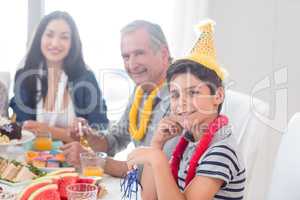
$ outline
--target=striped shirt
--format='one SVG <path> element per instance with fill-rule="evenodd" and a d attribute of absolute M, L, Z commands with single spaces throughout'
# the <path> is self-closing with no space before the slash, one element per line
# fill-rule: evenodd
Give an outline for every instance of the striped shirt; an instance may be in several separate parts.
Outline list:
<path fill-rule="evenodd" d="M 243 193 L 244 195 L 246 177 L 245 168 L 243 162 L 237 149 L 237 145 L 235 139 L 232 134 L 231 129 L 229 125 L 220 129 L 215 135 L 208 149 L 204 153 L 198 162 L 198 165 L 196 169 L 196 176 L 203 176 L 223 180 L 224 182 L 220 189 L 216 194 L 214 198 L 216 200 L 239 200 L 243 199 Z M 181 191 L 184 191 L 185 183 L 185 178 L 186 178 L 190 160 L 199 142 L 194 142 L 190 141 L 183 155 L 182 159 L 180 163 L 180 168 L 178 174 L 178 184 Z"/>

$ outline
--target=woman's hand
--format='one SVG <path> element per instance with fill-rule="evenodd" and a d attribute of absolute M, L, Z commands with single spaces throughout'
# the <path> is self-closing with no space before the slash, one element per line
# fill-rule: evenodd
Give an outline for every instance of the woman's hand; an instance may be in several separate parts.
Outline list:
<path fill-rule="evenodd" d="M 23 123 L 23 127 L 22 128 L 29 131 L 33 132 L 34 134 L 38 136 L 38 135 L 42 133 L 49 132 L 49 126 L 45 123 L 38 122 L 33 120 L 28 120 Z"/>
<path fill-rule="evenodd" d="M 181 134 L 183 130 L 182 129 L 181 125 L 177 122 L 177 118 L 173 116 L 169 116 L 164 118 L 160 121 L 160 122 L 156 131 L 153 137 L 151 142 L 151 146 L 155 148 L 162 149 L 165 143 L 172 138 L 177 136 Z"/>
<path fill-rule="evenodd" d="M 139 147 L 135 149 L 130 153 L 128 154 L 127 159 L 127 164 L 129 169 L 133 169 L 135 166 L 140 164 L 145 165 L 150 165 L 154 163 L 152 162 L 158 161 L 160 157 L 164 155 L 164 153 L 156 148 L 150 147 Z"/>

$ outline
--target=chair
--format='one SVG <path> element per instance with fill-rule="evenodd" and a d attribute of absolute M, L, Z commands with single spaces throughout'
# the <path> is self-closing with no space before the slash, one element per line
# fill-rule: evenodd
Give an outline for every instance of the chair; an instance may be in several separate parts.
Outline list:
<path fill-rule="evenodd" d="M 299 143 L 300 139 L 300 113 L 296 113 L 291 119 L 289 123 L 288 122 L 288 127 L 286 133 L 282 137 L 282 141 L 279 148 L 275 164 L 273 173 L 272 182 L 269 189 L 268 200 L 281 200 L 285 199 L 290 200 L 299 200 L 300 198 L 300 147 Z"/>
<path fill-rule="evenodd" d="M 256 117 L 256 112 L 266 116 L 269 110 L 267 104 L 260 100 L 239 92 L 227 90 L 225 94 L 226 97 L 223 106 L 222 112 L 228 116 L 233 129 L 233 133 L 237 140 L 241 152 L 244 158 L 247 174 L 246 191 L 244 199 L 249 200 L 265 200 L 272 175 L 273 164 L 277 151 L 280 140 L 280 134 L 276 133 L 269 127 Z"/>

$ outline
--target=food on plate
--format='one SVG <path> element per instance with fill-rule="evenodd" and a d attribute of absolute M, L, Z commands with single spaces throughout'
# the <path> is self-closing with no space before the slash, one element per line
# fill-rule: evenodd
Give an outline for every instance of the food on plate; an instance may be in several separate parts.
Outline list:
<path fill-rule="evenodd" d="M 40 177 L 45 175 L 45 173 L 35 167 L 23 164 L 14 160 L 10 161 L 11 160 L 5 159 L 0 157 L 0 179 L 8 181 L 14 183 L 30 180 Z"/>
<path fill-rule="evenodd" d="M 50 168 L 56 168 L 60 167 L 60 162 L 54 159 L 49 159 L 47 162 L 47 167 Z"/>
<path fill-rule="evenodd" d="M 2 135 L 0 132 L 0 144 L 8 144 L 10 141 L 9 137 L 5 136 L 7 135 Z"/>
<path fill-rule="evenodd" d="M 50 179 L 46 180 L 36 181 L 32 183 L 26 187 L 24 189 L 20 195 L 21 199 L 20 197 L 19 200 L 27 200 L 32 193 L 40 188 L 44 187 L 44 186 L 52 184 L 54 182 Z"/>
<path fill-rule="evenodd" d="M 78 173 L 74 173 L 75 168 L 69 168 L 67 169 L 61 169 L 54 172 L 50 173 L 45 176 L 35 180 L 28 186 L 24 190 L 19 196 L 19 200 L 23 200 L 28 199 L 36 200 L 49 199 L 50 194 L 54 196 L 53 200 L 59 199 L 63 200 L 67 200 L 67 194 L 66 187 L 72 184 L 79 183 L 84 183 L 93 184 L 98 187 L 98 196 L 99 198 L 106 194 L 107 191 L 101 182 L 101 178 L 80 178 Z M 57 198 L 57 192 L 59 195 Z M 52 185 L 57 185 L 55 186 Z"/>
<path fill-rule="evenodd" d="M 26 152 L 25 158 L 27 163 L 39 168 L 56 168 L 63 167 L 63 165 L 65 160 L 64 156 L 61 152 L 54 150 L 50 151 L 30 151 Z"/>
<path fill-rule="evenodd" d="M 16 123 L 13 123 L 8 120 L 2 120 L 4 119 L 0 120 L 0 144 L 8 144 L 11 140 L 16 139 L 21 139 L 22 137 L 22 127 Z"/>
<path fill-rule="evenodd" d="M 77 183 L 77 182 L 79 178 L 79 177 L 78 173 L 64 173 L 66 174 L 61 174 L 60 179 L 58 181 L 59 190 L 61 198 L 63 199 L 67 199 L 67 192 L 66 187 L 69 185 Z"/>
<path fill-rule="evenodd" d="M 74 173 L 75 172 L 75 168 L 69 167 L 71 168 L 62 168 L 54 171 L 47 174 L 47 176 L 53 176 L 61 174 L 70 173 Z"/>
<path fill-rule="evenodd" d="M 5 124 L 1 126 L 0 127 L 0 131 L 1 135 L 7 136 L 10 140 L 15 139 L 21 139 L 22 135 L 21 133 L 22 127 L 20 126 L 16 123 L 7 123 L 9 124 Z"/>
<path fill-rule="evenodd" d="M 80 183 L 95 184 L 96 186 L 99 182 L 100 184 L 101 178 L 96 178 L 98 177 L 93 178 L 95 177 L 91 178 L 81 178 L 83 177 L 79 178 L 77 182 Z"/>
<path fill-rule="evenodd" d="M 32 164 L 34 166 L 39 168 L 43 168 L 47 166 L 47 160 L 42 158 L 37 158 L 33 160 L 31 161 L 33 162 L 27 164 Z"/>
<path fill-rule="evenodd" d="M 38 189 L 29 196 L 28 200 L 44 200 L 48 199 L 55 200 L 61 200 L 60 195 L 58 191 L 58 187 L 57 184 L 48 184 L 50 185 L 45 185 L 45 186 Z"/>
<path fill-rule="evenodd" d="M 0 117 L 0 144 L 3 143 L 5 144 L 10 142 L 10 140 L 17 139 L 21 139 L 22 135 L 22 127 L 16 123 L 11 121 L 8 119 L 4 117 Z"/>

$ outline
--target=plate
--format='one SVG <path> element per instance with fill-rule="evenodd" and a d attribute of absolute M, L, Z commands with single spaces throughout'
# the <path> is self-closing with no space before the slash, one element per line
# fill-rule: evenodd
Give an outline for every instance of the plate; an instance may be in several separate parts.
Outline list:
<path fill-rule="evenodd" d="M 4 144 L 0 144 L 0 147 L 4 146 L 19 145 L 24 144 L 33 140 L 34 138 L 35 140 L 35 135 L 31 132 L 26 130 L 22 130 L 22 138 L 20 140 L 16 139 L 10 141 L 10 143 Z"/>

